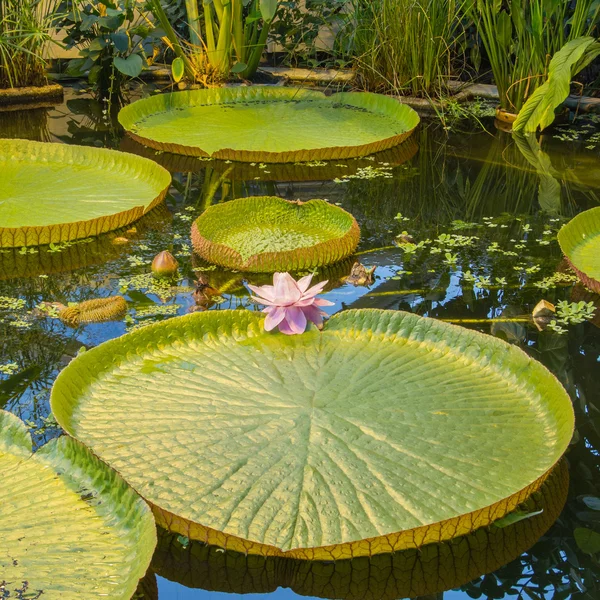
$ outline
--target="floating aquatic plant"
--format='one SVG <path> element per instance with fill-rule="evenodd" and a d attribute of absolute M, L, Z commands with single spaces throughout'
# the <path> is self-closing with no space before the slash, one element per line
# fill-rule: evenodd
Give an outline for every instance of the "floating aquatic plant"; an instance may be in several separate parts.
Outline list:
<path fill-rule="evenodd" d="M 577 274 L 586 287 L 600 294 L 600 207 L 596 207 L 579 214 L 560 229 L 558 236 L 559 244 L 570 265 Z"/>
<path fill-rule="evenodd" d="M 121 478 L 80 443 L 68 437 L 54 439 L 33 454 L 31 437 L 24 423 L 12 414 L 0 410 L 0 537 L 0 580 L 5 598 L 59 598 L 67 600 L 101 597 L 111 600 L 129 600 L 148 567 L 156 541 L 156 533 L 152 515 L 147 505 Z M 22 585 L 26 587 L 27 595 L 18 595 Z"/>
<path fill-rule="evenodd" d="M 294 271 L 319 267 L 342 260 L 352 254 L 356 248 L 360 237 L 360 230 L 354 217 L 346 211 L 323 200 L 313 200 L 306 202 L 292 202 L 276 197 L 249 197 L 211 206 L 192 225 L 192 241 L 195 252 L 203 259 L 222 266 L 242 271 L 257 272 Z"/>
<path fill-rule="evenodd" d="M 125 314 L 127 310 L 127 301 L 121 296 L 112 296 L 110 297 L 89 300 L 67 306 L 59 304 L 55 305 L 58 311 L 58 317 L 64 322 L 73 327 L 78 326 L 83 323 L 103 322 L 121 319 Z"/>
<path fill-rule="evenodd" d="M 157 95 L 137 101 L 119 111 L 119 121 L 134 139 L 155 149 L 195 156 L 250 162 L 284 163 L 359 157 L 388 149 L 399 144 L 409 137 L 420 121 L 414 110 L 392 98 L 370 93 L 338 93 L 328 97 L 319 91 L 267 86 L 253 86 L 197 90 Z"/>
<path fill-rule="evenodd" d="M 15 248 L 33 246 L 62 243 L 98 235 L 117 229 L 139 219 L 162 201 L 167 193 L 171 179 L 168 172 L 151 161 L 143 158 L 106 149 L 20 140 L 0 140 L 0 248 Z"/>
<path fill-rule="evenodd" d="M 259 303 L 268 306 L 262 311 L 267 314 L 264 324 L 265 331 L 270 331 L 278 326 L 280 332 L 289 335 L 300 334 L 304 332 L 309 321 L 321 328 L 323 324 L 323 316 L 328 316 L 318 307 L 331 306 L 335 303 L 316 297 L 323 289 L 329 281 L 324 281 L 311 287 L 312 275 L 308 275 L 297 281 L 288 273 L 274 273 L 273 285 L 255 286 L 249 284 L 248 287 L 257 295 L 252 298 Z"/>
<path fill-rule="evenodd" d="M 265 594 L 274 592 L 278 587 L 288 587 L 301 596 L 336 598 L 347 600 L 395 600 L 399 598 L 430 597 L 449 588 L 456 588 L 512 561 L 532 546 L 559 516 L 567 497 L 569 480 L 566 463 L 562 460 L 538 493 L 494 525 L 454 539 L 452 543 L 432 544 L 395 553 L 324 562 L 282 559 L 227 551 L 190 540 L 186 537 L 159 529 L 157 547 L 150 567 L 160 576 L 189 587 L 233 594 Z M 504 519 L 505 527 L 497 527 Z"/>
<path fill-rule="evenodd" d="M 504 517 L 541 487 L 571 440 L 574 422 L 571 400 L 553 375 L 522 351 L 491 336 L 403 312 L 353 309 L 334 315 L 320 333 L 314 326 L 298 337 L 265 333 L 263 317 L 251 310 L 198 312 L 149 326 L 81 354 L 57 377 L 50 404 L 59 424 L 120 473 L 152 506 L 158 524 L 189 538 L 247 553 L 330 560 L 377 554 L 418 547 L 464 535 Z"/>

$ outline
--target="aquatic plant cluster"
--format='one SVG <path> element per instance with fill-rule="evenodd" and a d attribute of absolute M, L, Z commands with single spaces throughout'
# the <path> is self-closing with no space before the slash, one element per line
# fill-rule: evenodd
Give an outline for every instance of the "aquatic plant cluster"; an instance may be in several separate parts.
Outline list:
<path fill-rule="evenodd" d="M 101 103 L 67 100 L 88 119 L 50 127 L 53 135 L 0 140 L 0 598 L 164 599 L 166 580 L 217 591 L 269 593 L 284 585 L 300 595 L 361 600 L 432 596 L 461 585 L 468 596 L 544 598 L 549 585 L 557 598 L 600 590 L 597 558 L 600 553 L 597 396 L 600 312 L 600 211 L 593 172 L 578 163 L 595 149 L 594 119 L 587 120 L 583 155 L 549 150 L 562 136 L 537 139 L 536 131 L 551 126 L 575 76 L 600 53 L 594 33 L 600 8 L 588 0 L 559 7 L 539 2 L 415 2 L 409 15 L 405 1 L 354 2 L 355 14 L 342 17 L 338 43 L 354 53 L 362 87 L 388 93 L 442 94 L 459 52 L 479 35 L 500 92 L 498 119 L 512 123 L 512 134 L 447 140 L 465 112 L 456 108 L 452 127 L 422 120 L 410 104 L 374 91 L 322 91 L 301 87 L 250 84 L 282 8 L 276 0 L 90 3 L 68 0 L 35 14 L 68 31 L 69 46 L 84 46 L 70 73 L 87 74 L 103 96 Z M 147 90 L 125 107 L 124 82 L 151 66 L 167 47 L 173 88 Z M 409 34 L 398 45 L 382 45 L 416 22 L 433 36 L 418 53 Z M 540 45 L 531 46 L 528 31 L 540 27 Z M 0 30 L 14 34 L 0 8 Z M 236 77 L 243 85 L 215 87 Z M 528 64 L 516 59 L 526 50 L 531 50 Z"/>

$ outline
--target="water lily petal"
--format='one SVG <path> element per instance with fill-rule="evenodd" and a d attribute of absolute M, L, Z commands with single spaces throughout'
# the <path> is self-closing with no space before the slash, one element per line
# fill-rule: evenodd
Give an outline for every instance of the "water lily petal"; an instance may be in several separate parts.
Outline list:
<path fill-rule="evenodd" d="M 286 309 L 282 307 L 271 307 L 264 310 L 263 312 L 267 313 L 267 317 L 265 318 L 264 327 L 265 331 L 271 331 L 276 327 L 283 321 L 286 316 Z"/>
<path fill-rule="evenodd" d="M 303 311 L 299 308 L 291 306 L 293 307 L 285 307 L 285 321 L 289 327 L 292 332 L 296 334 L 300 334 L 304 332 L 306 328 L 307 324 L 307 320 L 305 315 Z"/>
<path fill-rule="evenodd" d="M 289 326 L 285 320 L 283 320 L 279 325 L 279 331 L 284 334 L 289 335 L 294 335 L 296 334 Z"/>
<path fill-rule="evenodd" d="M 313 297 L 322 291 L 328 282 L 328 280 L 319 283 L 314 286 L 313 286 L 305 292 L 303 293 L 302 297 L 305 298 L 309 297 Z"/>
<path fill-rule="evenodd" d="M 275 297 L 274 301 L 277 305 L 284 306 L 289 306 L 293 304 L 301 298 L 302 294 L 296 282 L 290 274 L 286 272 L 287 273 L 274 273 L 274 279 Z"/>
<path fill-rule="evenodd" d="M 274 306 L 278 306 L 278 303 L 272 302 L 264 298 L 252 296 L 250 296 L 250 298 L 259 304 L 263 304 L 263 305 L 272 307 Z"/>
<path fill-rule="evenodd" d="M 309 287 L 313 276 L 314 275 L 310 274 L 304 277 L 303 277 L 297 281 L 297 285 L 299 289 L 300 289 L 302 293 L 306 292 Z"/>
<path fill-rule="evenodd" d="M 330 301 L 323 298 L 315 298 L 313 304 L 316 306 L 332 306 L 336 303 Z"/>
<path fill-rule="evenodd" d="M 255 286 L 247 283 L 247 287 L 258 296 L 266 299 L 272 302 L 275 300 L 275 289 L 273 285 Z"/>
<path fill-rule="evenodd" d="M 309 306 L 302 309 L 303 312 L 306 318 L 313 323 L 318 327 L 322 326 L 324 313 L 315 306 Z"/>

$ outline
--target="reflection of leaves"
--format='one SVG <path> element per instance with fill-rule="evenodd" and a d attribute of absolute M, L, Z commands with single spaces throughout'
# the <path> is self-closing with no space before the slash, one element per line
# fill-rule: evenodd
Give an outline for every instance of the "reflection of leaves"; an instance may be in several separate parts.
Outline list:
<path fill-rule="evenodd" d="M 595 554 L 600 552 L 600 534 L 588 528 L 577 528 L 574 532 L 574 538 L 579 548 L 584 552 L 588 554 Z"/>
<path fill-rule="evenodd" d="M 582 499 L 586 506 L 591 509 L 596 511 L 600 511 L 600 498 L 595 497 L 591 496 L 586 496 L 582 498 Z"/>
<path fill-rule="evenodd" d="M 553 167 L 549 155 L 542 151 L 535 135 L 527 135 L 513 133 L 513 138 L 517 147 L 526 159 L 535 169 L 540 179 L 538 190 L 538 200 L 541 208 L 548 213 L 556 213 L 560 211 L 561 207 L 561 185 L 555 177 L 559 174 Z"/>
<path fill-rule="evenodd" d="M 21 396 L 29 386 L 33 382 L 41 375 L 42 370 L 41 366 L 34 364 L 0 382 L 0 408 L 2 408 L 12 399 Z"/>

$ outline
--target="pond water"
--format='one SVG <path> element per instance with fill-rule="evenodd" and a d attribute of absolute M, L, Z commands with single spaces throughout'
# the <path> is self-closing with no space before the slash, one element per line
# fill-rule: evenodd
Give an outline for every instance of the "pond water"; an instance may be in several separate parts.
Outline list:
<path fill-rule="evenodd" d="M 529 316 L 541 298 L 550 302 L 599 301 L 576 284 L 562 260 L 555 235 L 562 224 L 578 212 L 600 204 L 600 126 L 595 118 L 582 118 L 544 134 L 541 145 L 495 130 L 488 116 L 480 119 L 486 130 L 465 121 L 424 122 L 411 139 L 397 149 L 367 159 L 298 165 L 245 165 L 176 157 L 151 151 L 124 139 L 112 112 L 75 86 L 68 88 L 64 104 L 56 108 L 0 113 L 0 137 L 14 137 L 116 148 L 152 157 L 175 173 L 167 203 L 131 227 L 95 240 L 43 249 L 24 249 L 0 252 L 0 405 L 27 421 L 38 445 L 60 433 L 49 413 L 49 392 L 56 375 L 78 352 L 136 328 L 194 310 L 255 307 L 249 297 L 242 274 L 214 268 L 192 257 L 189 232 L 192 220 L 211 204 L 249 195 L 275 195 L 290 199 L 324 198 L 354 214 L 363 230 L 357 258 L 367 267 L 377 267 L 371 285 L 344 283 L 353 260 L 316 273 L 315 280 L 329 279 L 325 297 L 335 303 L 329 314 L 349 308 L 400 309 L 474 328 L 517 344 L 553 371 L 572 397 L 577 417 L 577 432 L 567 457 L 572 482 L 566 508 L 549 532 L 530 550 L 492 574 L 453 584 L 452 573 L 438 574 L 448 587 L 444 599 L 485 598 L 600 598 L 600 567 L 597 558 L 577 547 L 574 530 L 599 527 L 600 513 L 593 498 L 600 497 L 600 309 L 594 319 L 571 317 L 571 323 L 539 332 Z M 286 599 L 299 595 L 280 586 L 290 582 L 284 577 L 260 577 L 250 561 L 200 558 L 192 561 L 186 540 L 175 540 L 181 563 L 169 567 L 157 551 L 158 597 L 162 600 L 193 600 L 240 597 Z M 75 302 L 113 294 L 123 294 L 130 304 L 125 320 L 70 328 L 39 308 L 40 302 Z M 350 575 L 343 575 L 329 585 L 296 584 L 298 594 L 330 597 L 395 598 L 378 585 L 353 590 Z M 160 284 L 149 275 L 152 257 L 167 248 L 179 259 L 181 279 L 174 285 Z M 218 291 L 209 300 L 195 292 L 197 279 Z M 153 575 L 148 575 L 142 598 L 156 598 Z M 265 283 L 265 277 L 248 276 L 249 283 Z M 137 89 L 135 95 L 152 92 L 148 89 Z"/>

